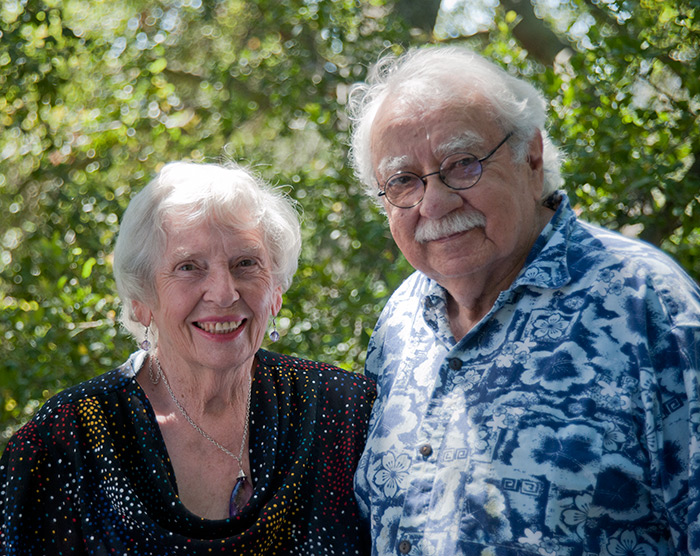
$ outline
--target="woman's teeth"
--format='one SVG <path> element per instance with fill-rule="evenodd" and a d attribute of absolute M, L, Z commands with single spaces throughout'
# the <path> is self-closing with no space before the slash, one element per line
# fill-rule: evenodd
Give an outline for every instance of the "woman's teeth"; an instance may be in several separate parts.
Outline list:
<path fill-rule="evenodd" d="M 236 322 L 227 322 L 205 323 L 195 323 L 199 328 L 209 333 L 216 334 L 222 334 L 229 333 L 237 329 L 241 325 L 242 321 Z"/>

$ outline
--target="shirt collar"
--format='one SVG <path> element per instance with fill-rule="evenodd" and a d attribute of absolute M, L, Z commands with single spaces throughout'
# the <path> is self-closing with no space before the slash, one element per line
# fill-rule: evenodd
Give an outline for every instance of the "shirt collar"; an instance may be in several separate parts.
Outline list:
<path fill-rule="evenodd" d="M 451 330 L 447 314 L 447 293 L 445 289 L 432 279 L 428 279 L 428 287 L 423 302 L 423 316 L 426 324 L 435 334 L 438 340 L 450 348 L 456 344 L 456 341 Z"/>
<path fill-rule="evenodd" d="M 576 216 L 570 205 L 567 194 L 562 191 L 556 191 L 545 202 L 546 206 L 555 209 L 555 213 L 541 233 L 530 252 L 523 268 L 510 288 L 527 285 L 548 289 L 557 289 L 568 283 L 571 279 L 568 267 L 568 259 L 567 255 L 570 236 L 576 220 Z"/>
<path fill-rule="evenodd" d="M 120 367 L 121 372 L 126 376 L 130 378 L 136 377 L 144 363 L 148 353 L 143 350 L 137 350 L 130 355 L 127 361 L 123 363 Z"/>

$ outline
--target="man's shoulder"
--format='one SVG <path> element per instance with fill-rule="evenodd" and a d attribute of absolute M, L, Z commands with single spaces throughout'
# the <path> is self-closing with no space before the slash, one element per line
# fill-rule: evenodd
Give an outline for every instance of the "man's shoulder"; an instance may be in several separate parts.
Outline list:
<path fill-rule="evenodd" d="M 578 262 L 582 268 L 591 270 L 612 265 L 646 267 L 651 270 L 657 268 L 683 271 L 672 258 L 657 247 L 635 236 L 632 229 L 616 231 L 582 219 L 571 206 L 567 195 L 559 191 L 557 212 L 551 223 L 552 230 L 546 238 L 547 244 L 536 259 L 566 257 L 562 262 L 573 267 Z"/>
<path fill-rule="evenodd" d="M 660 249 L 632 235 L 627 235 L 621 231 L 614 230 L 592 223 L 577 218 L 573 232 L 572 237 L 576 243 L 586 245 L 588 249 L 599 250 L 616 254 L 621 253 L 633 254 L 638 253 L 646 255 L 652 254 L 655 256 L 666 256 Z"/>
<path fill-rule="evenodd" d="M 674 276 L 692 287 L 694 283 L 683 268 L 671 256 L 655 246 L 641 239 L 625 235 L 617 231 L 613 231 L 587 222 L 578 221 L 570 248 L 570 259 L 575 260 L 579 259 L 584 267 L 591 268 L 615 268 L 626 269 L 628 273 L 643 277 L 669 277 Z"/>
<path fill-rule="evenodd" d="M 628 236 L 587 222 L 577 221 L 571 232 L 567 247 L 567 266 L 571 277 L 569 292 L 577 290 L 588 299 L 605 299 L 608 304 L 615 302 L 623 310 L 640 317 L 657 321 L 660 326 L 673 327 L 680 323 L 696 326 L 700 318 L 700 287 L 672 257 L 657 247 L 637 238 Z"/>

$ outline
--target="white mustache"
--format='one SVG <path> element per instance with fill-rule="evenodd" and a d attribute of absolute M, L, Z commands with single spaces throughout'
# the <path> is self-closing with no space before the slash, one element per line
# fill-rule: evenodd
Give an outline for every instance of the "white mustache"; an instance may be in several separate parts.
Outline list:
<path fill-rule="evenodd" d="M 477 227 L 486 227 L 486 220 L 483 214 L 479 212 L 466 212 L 462 211 L 451 213 L 439 220 L 421 220 L 418 225 L 414 235 L 415 240 L 420 243 L 436 240 L 458 233 L 467 231 Z"/>

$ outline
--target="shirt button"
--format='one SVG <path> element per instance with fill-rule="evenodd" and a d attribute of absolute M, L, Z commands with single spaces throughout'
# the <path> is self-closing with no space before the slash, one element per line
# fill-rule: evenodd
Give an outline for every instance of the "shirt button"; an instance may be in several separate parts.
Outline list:
<path fill-rule="evenodd" d="M 449 367 L 453 370 L 457 370 L 461 368 L 462 366 L 462 362 L 460 359 L 454 358 L 455 359 L 451 359 L 449 363 Z"/>
<path fill-rule="evenodd" d="M 420 454 L 425 457 L 429 457 L 433 452 L 432 447 L 428 444 L 423 444 L 419 449 Z"/>
<path fill-rule="evenodd" d="M 410 552 L 411 548 L 411 543 L 407 540 L 401 540 L 399 544 L 399 552 L 402 554 L 407 554 Z"/>

